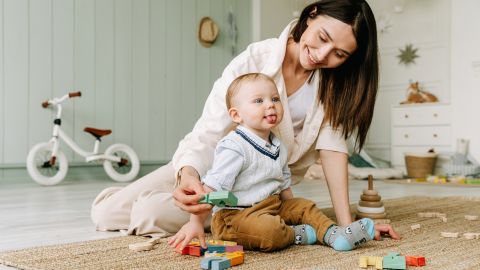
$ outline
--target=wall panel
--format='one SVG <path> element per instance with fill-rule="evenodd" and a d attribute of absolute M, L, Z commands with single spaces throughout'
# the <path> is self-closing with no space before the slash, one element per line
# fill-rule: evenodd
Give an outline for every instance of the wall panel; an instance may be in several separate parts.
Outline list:
<path fill-rule="evenodd" d="M 184 0 L 178 1 L 152 0 L 0 0 L 0 161 L 1 168 L 23 167 L 28 150 L 35 144 L 49 139 L 52 132 L 53 110 L 43 110 L 39 104 L 46 99 L 60 96 L 73 91 L 82 91 L 82 97 L 66 101 L 63 105 L 62 128 L 85 150 L 92 151 L 94 138 L 82 130 L 87 126 L 113 130 L 113 134 L 103 138 L 102 151 L 111 143 L 126 143 L 133 147 L 143 162 L 165 162 L 170 160 L 180 140 L 189 132 L 200 115 L 205 101 L 221 71 L 232 58 L 228 21 L 228 11 L 234 11 L 238 32 L 237 54 L 241 52 L 251 40 L 250 1 L 232 0 Z M 203 16 L 211 16 L 219 26 L 220 34 L 215 44 L 210 48 L 202 47 L 197 39 L 198 23 Z M 83 164 L 83 159 L 66 148 L 62 148 L 73 165 Z"/>

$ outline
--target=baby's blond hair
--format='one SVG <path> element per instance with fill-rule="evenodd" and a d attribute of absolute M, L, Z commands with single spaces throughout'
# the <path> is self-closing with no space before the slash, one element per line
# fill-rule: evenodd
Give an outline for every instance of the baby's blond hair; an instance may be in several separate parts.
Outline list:
<path fill-rule="evenodd" d="M 226 95 L 226 102 L 227 110 L 229 110 L 232 106 L 233 97 L 237 94 L 238 90 L 243 82 L 246 81 L 266 80 L 272 82 L 276 87 L 276 85 L 272 78 L 262 73 L 248 73 L 238 77 L 234 80 L 233 80 L 228 89 Z"/>

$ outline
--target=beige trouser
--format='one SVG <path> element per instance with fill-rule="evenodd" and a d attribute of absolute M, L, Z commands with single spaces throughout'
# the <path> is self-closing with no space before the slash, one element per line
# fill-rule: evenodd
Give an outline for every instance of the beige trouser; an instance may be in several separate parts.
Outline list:
<path fill-rule="evenodd" d="M 229 241 L 234 241 L 248 250 L 260 250 L 265 252 L 269 252 L 281 249 L 293 244 L 295 240 L 294 231 L 289 225 L 310 224 L 316 231 L 317 239 L 317 243 L 323 244 L 323 237 L 326 233 L 328 228 L 335 223 L 321 212 L 316 206 L 314 202 L 303 198 L 294 198 L 283 201 L 280 200 L 279 195 L 273 195 L 249 208 L 241 210 L 231 209 L 225 209 L 221 210 L 214 215 L 212 223 L 212 232 L 215 239 L 221 239 Z"/>
<path fill-rule="evenodd" d="M 141 235 L 169 236 L 177 232 L 189 219 L 189 213 L 183 211 L 174 204 L 172 193 L 175 180 L 173 165 L 169 163 L 156 170 L 125 187 L 111 187 L 104 190 L 97 196 L 92 205 L 91 216 L 97 230 L 102 231 L 127 230 L 128 234 Z M 209 229 L 211 217 L 206 221 L 205 228 Z"/>

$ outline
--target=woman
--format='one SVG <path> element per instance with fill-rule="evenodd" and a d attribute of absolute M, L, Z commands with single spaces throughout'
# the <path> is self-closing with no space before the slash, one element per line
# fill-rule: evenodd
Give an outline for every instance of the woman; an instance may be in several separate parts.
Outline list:
<path fill-rule="evenodd" d="M 352 222 L 349 208 L 347 162 L 348 155 L 345 139 L 354 135 L 359 148 L 363 147 L 372 118 L 378 83 L 377 41 L 375 19 L 369 6 L 365 1 L 343 0 L 324 0 L 309 5 L 302 12 L 298 22 L 289 23 L 278 39 L 271 39 L 252 44 L 226 67 L 221 77 L 215 83 L 205 105 L 202 115 L 191 132 L 181 141 L 171 163 L 164 166 L 124 188 L 109 188 L 99 194 L 92 207 L 92 218 L 98 230 L 111 230 L 128 229 L 129 234 L 156 234 L 167 235 L 177 232 L 189 218 L 189 213 L 198 213 L 208 210 L 210 206 L 196 204 L 204 192 L 199 179 L 211 167 L 216 143 L 232 128 L 225 104 L 225 93 L 230 83 L 237 77 L 245 73 L 260 72 L 273 78 L 281 95 L 282 103 L 286 105 L 283 122 L 273 131 L 288 148 L 289 164 L 295 183 L 315 160 L 320 156 L 338 223 L 341 227 Z M 395 233 L 390 226 L 384 226 L 379 231 Z M 175 179 L 177 187 L 173 190 Z"/>

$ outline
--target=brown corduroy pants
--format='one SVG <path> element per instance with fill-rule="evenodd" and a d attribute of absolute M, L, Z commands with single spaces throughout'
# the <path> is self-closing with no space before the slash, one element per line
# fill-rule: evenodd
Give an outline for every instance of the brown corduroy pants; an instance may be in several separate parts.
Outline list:
<path fill-rule="evenodd" d="M 289 225 L 309 224 L 316 230 L 317 238 L 317 243 L 323 244 L 323 237 L 328 229 L 334 222 L 323 214 L 320 209 L 316 207 L 315 203 L 309 200 L 301 198 L 293 198 L 285 201 L 281 201 L 279 195 L 273 195 L 249 208 L 240 210 L 234 209 L 222 209 L 213 216 L 211 227 L 214 238 L 237 242 L 239 245 L 243 245 L 245 249 L 262 251 L 267 252 L 278 250 L 293 244 L 295 240 L 295 231 Z"/>

